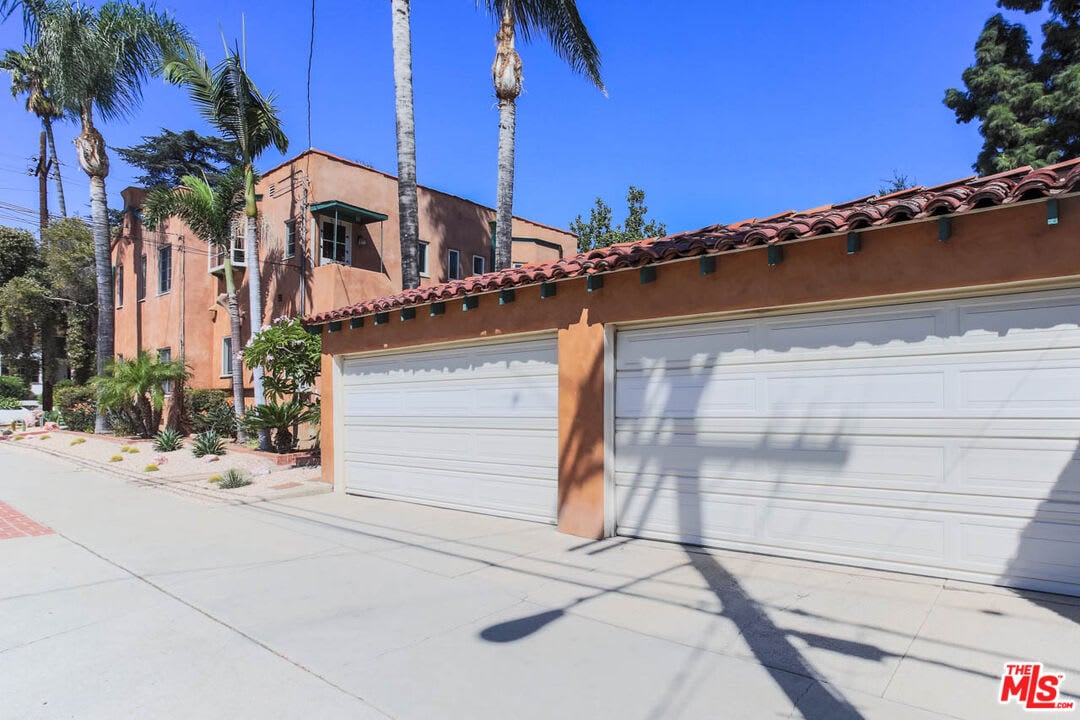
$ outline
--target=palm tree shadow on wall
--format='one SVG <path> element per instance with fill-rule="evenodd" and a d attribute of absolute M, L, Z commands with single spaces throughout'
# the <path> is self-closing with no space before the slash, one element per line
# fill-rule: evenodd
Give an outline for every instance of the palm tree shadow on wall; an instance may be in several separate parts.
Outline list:
<path fill-rule="evenodd" d="M 791 640 L 792 634 L 777 626 L 765 609 L 717 558 L 694 545 L 684 544 L 683 548 L 689 564 L 702 578 L 720 606 L 715 616 L 731 621 L 745 640 L 755 659 L 766 670 L 794 707 L 814 690 L 815 705 L 802 711 L 810 720 L 861 719 L 861 715 L 835 687 L 825 683 Z M 682 482 L 685 490 L 677 504 L 678 535 L 684 539 L 702 538 L 703 517 L 701 502 L 701 468 L 692 469 L 662 461 L 649 465 L 648 472 Z M 517 641 L 538 632 L 576 606 L 602 596 L 620 592 L 654 576 L 633 578 L 619 586 L 582 597 L 562 607 L 490 626 L 481 631 L 480 636 L 487 641 L 501 643 Z M 572 423 L 569 442 L 560 459 L 560 467 L 572 478 L 587 477 L 603 467 L 603 458 L 585 438 L 595 437 L 596 429 L 589 418 L 578 416 Z M 648 717 L 661 718 L 669 716 L 670 706 L 685 688 L 691 668 L 685 667 L 676 673 L 670 687 L 660 697 Z M 693 398 L 681 393 L 678 398 L 668 395 L 661 417 L 670 418 L 678 401 L 680 415 L 696 416 L 701 403 L 703 383 L 696 383 Z M 763 446 L 753 449 L 712 448 L 706 453 L 696 453 L 697 458 L 721 458 L 730 463 L 738 463 L 766 451 L 770 441 L 767 435 Z M 669 428 L 665 425 L 651 429 L 639 428 L 635 431 L 635 442 L 661 446 Z M 603 352 L 592 360 L 586 383 L 603 382 Z M 655 510 L 662 483 L 657 483 L 644 504 L 639 517 L 645 519 Z M 829 444 L 833 449 L 834 462 L 842 465 L 846 457 L 837 433 Z M 699 661 L 703 651 L 698 647 L 686 662 L 687 666 Z M 869 646 L 860 645 L 853 652 L 866 657 Z M 673 456 L 660 453 L 660 459 Z"/>

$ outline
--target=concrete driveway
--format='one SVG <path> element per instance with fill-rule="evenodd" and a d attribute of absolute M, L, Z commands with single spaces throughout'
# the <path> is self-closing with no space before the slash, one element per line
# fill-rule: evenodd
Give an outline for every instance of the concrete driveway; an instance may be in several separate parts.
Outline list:
<path fill-rule="evenodd" d="M 1064 700 L 1080 698 L 1080 600 L 961 583 L 625 539 L 590 543 L 535 524 L 397 503 L 331 495 L 236 506 L 180 495 L 67 464 L 27 449 L 0 446 L 0 499 L 24 517 L 0 544 L 0 714 L 12 718 L 500 718 L 972 718 L 1023 717 L 1019 705 L 997 703 L 1001 672 L 1006 661 L 1040 661 L 1063 677 Z M 35 522 L 54 532 L 28 535 Z"/>

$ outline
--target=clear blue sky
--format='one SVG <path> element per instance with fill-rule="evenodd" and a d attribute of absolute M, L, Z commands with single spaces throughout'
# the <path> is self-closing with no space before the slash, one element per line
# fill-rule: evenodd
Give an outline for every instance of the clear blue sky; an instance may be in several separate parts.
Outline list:
<path fill-rule="evenodd" d="M 941 99 L 973 59 L 973 44 L 985 20 L 996 11 L 994 0 L 913 0 L 901 3 L 829 0 L 749 3 L 577 0 L 602 55 L 608 98 L 569 71 L 540 40 L 522 48 L 525 89 L 518 106 L 516 214 L 563 228 L 600 195 L 621 215 L 628 184 L 645 188 L 651 214 L 676 231 L 847 200 L 874 192 L 895 168 L 928 185 L 970 175 L 980 142 L 975 126 L 958 126 Z M 413 0 L 414 78 L 420 183 L 491 205 L 495 197 L 497 116 L 490 80 L 494 27 L 471 0 Z M 389 0 L 317 0 L 312 88 L 312 145 L 396 173 Z M 222 57 L 221 33 L 236 39 L 246 15 L 249 71 L 263 90 L 277 92 L 292 155 L 308 147 L 305 98 L 310 5 L 307 0 L 173 0 L 160 3 L 187 25 L 213 61 Z M 36 179 L 24 175 L 28 158 L 36 153 L 38 124 L 4 93 L 0 98 L 0 200 L 36 208 Z M 110 146 L 132 144 L 162 128 L 208 130 L 181 91 L 155 79 L 147 86 L 144 104 L 131 119 L 101 127 Z M 74 125 L 63 125 L 57 133 L 70 211 L 88 214 L 88 184 L 73 155 Z M 111 208 L 135 174 L 114 156 L 107 184 Z M 23 29 L 16 16 L 0 27 L 0 48 L 20 46 Z M 270 152 L 259 163 L 265 169 L 281 159 Z"/>

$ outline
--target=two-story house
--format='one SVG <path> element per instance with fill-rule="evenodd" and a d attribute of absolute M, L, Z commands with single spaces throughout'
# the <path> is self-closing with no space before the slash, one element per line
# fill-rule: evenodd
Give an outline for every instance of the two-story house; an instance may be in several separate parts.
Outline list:
<path fill-rule="evenodd" d="M 402 285 L 396 176 L 317 150 L 309 150 L 265 172 L 257 188 L 260 198 L 258 259 L 263 295 L 264 324 L 279 316 L 306 315 L 398 292 Z M 230 389 L 233 356 L 227 311 L 224 305 L 223 252 L 208 246 L 176 218 L 151 231 L 142 224 L 140 213 L 146 190 L 130 187 L 123 191 L 126 213 L 112 249 L 116 295 L 115 352 L 121 359 L 145 350 L 174 358 L 184 357 L 191 370 L 192 387 Z M 421 285 L 432 285 L 492 270 L 495 210 L 459 197 L 421 186 L 418 190 Z M 576 252 L 576 236 L 566 231 L 515 217 L 512 261 L 516 265 L 551 261 Z M 238 216 L 231 251 L 244 320 L 243 338 L 249 337 L 247 270 L 256 260 L 245 246 L 244 218 Z"/>

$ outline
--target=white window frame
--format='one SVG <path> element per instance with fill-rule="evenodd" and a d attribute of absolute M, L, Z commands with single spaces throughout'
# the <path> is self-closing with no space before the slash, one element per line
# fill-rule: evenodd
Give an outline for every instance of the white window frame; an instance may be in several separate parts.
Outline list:
<path fill-rule="evenodd" d="M 430 277 L 428 260 L 429 262 L 429 243 L 424 241 L 418 241 L 417 256 L 417 264 L 420 277 Z"/>
<path fill-rule="evenodd" d="M 220 378 L 232 377 L 232 366 L 234 361 L 233 352 L 231 347 L 232 343 L 232 339 L 231 335 L 222 336 L 221 353 L 221 371 Z"/>
<path fill-rule="evenodd" d="M 447 252 L 447 281 L 461 279 L 460 250 L 450 248 Z"/>
<path fill-rule="evenodd" d="M 234 267 L 246 267 L 246 220 L 237 220 L 232 223 L 230 248 L 232 255 L 232 263 Z M 225 251 L 216 246 L 212 246 L 208 255 L 208 268 L 211 273 L 224 269 Z"/>
<path fill-rule="evenodd" d="M 290 259 L 295 257 L 297 253 L 297 245 L 296 220 L 285 220 L 285 233 L 283 251 L 283 255 L 285 259 Z M 292 245 L 290 252 L 290 240 Z"/>
<path fill-rule="evenodd" d="M 122 263 L 115 266 L 114 291 L 116 294 L 116 308 L 123 308 L 124 296 L 124 266 Z"/>
<path fill-rule="evenodd" d="M 157 293 L 159 296 L 167 294 L 171 292 L 173 267 L 172 258 L 173 254 L 171 245 L 163 245 L 158 248 L 158 256 L 157 260 L 158 272 Z M 167 272 L 163 272 L 162 261 L 163 254 L 168 251 L 168 267 Z M 163 281 L 167 281 L 167 287 L 163 288 Z"/>
<path fill-rule="evenodd" d="M 352 223 L 339 218 L 335 220 L 334 216 L 321 215 L 317 217 L 319 265 L 338 264 L 351 266 L 352 260 Z M 323 257 L 324 239 L 323 234 L 325 224 L 330 224 L 338 228 L 344 228 L 345 234 L 344 244 L 345 256 L 343 260 Z M 335 246 L 338 233 L 335 229 Z"/>
<path fill-rule="evenodd" d="M 483 275 L 486 271 L 486 258 L 482 255 L 472 254 L 472 275 Z M 477 261 L 479 261 L 480 270 L 477 272 Z"/>

